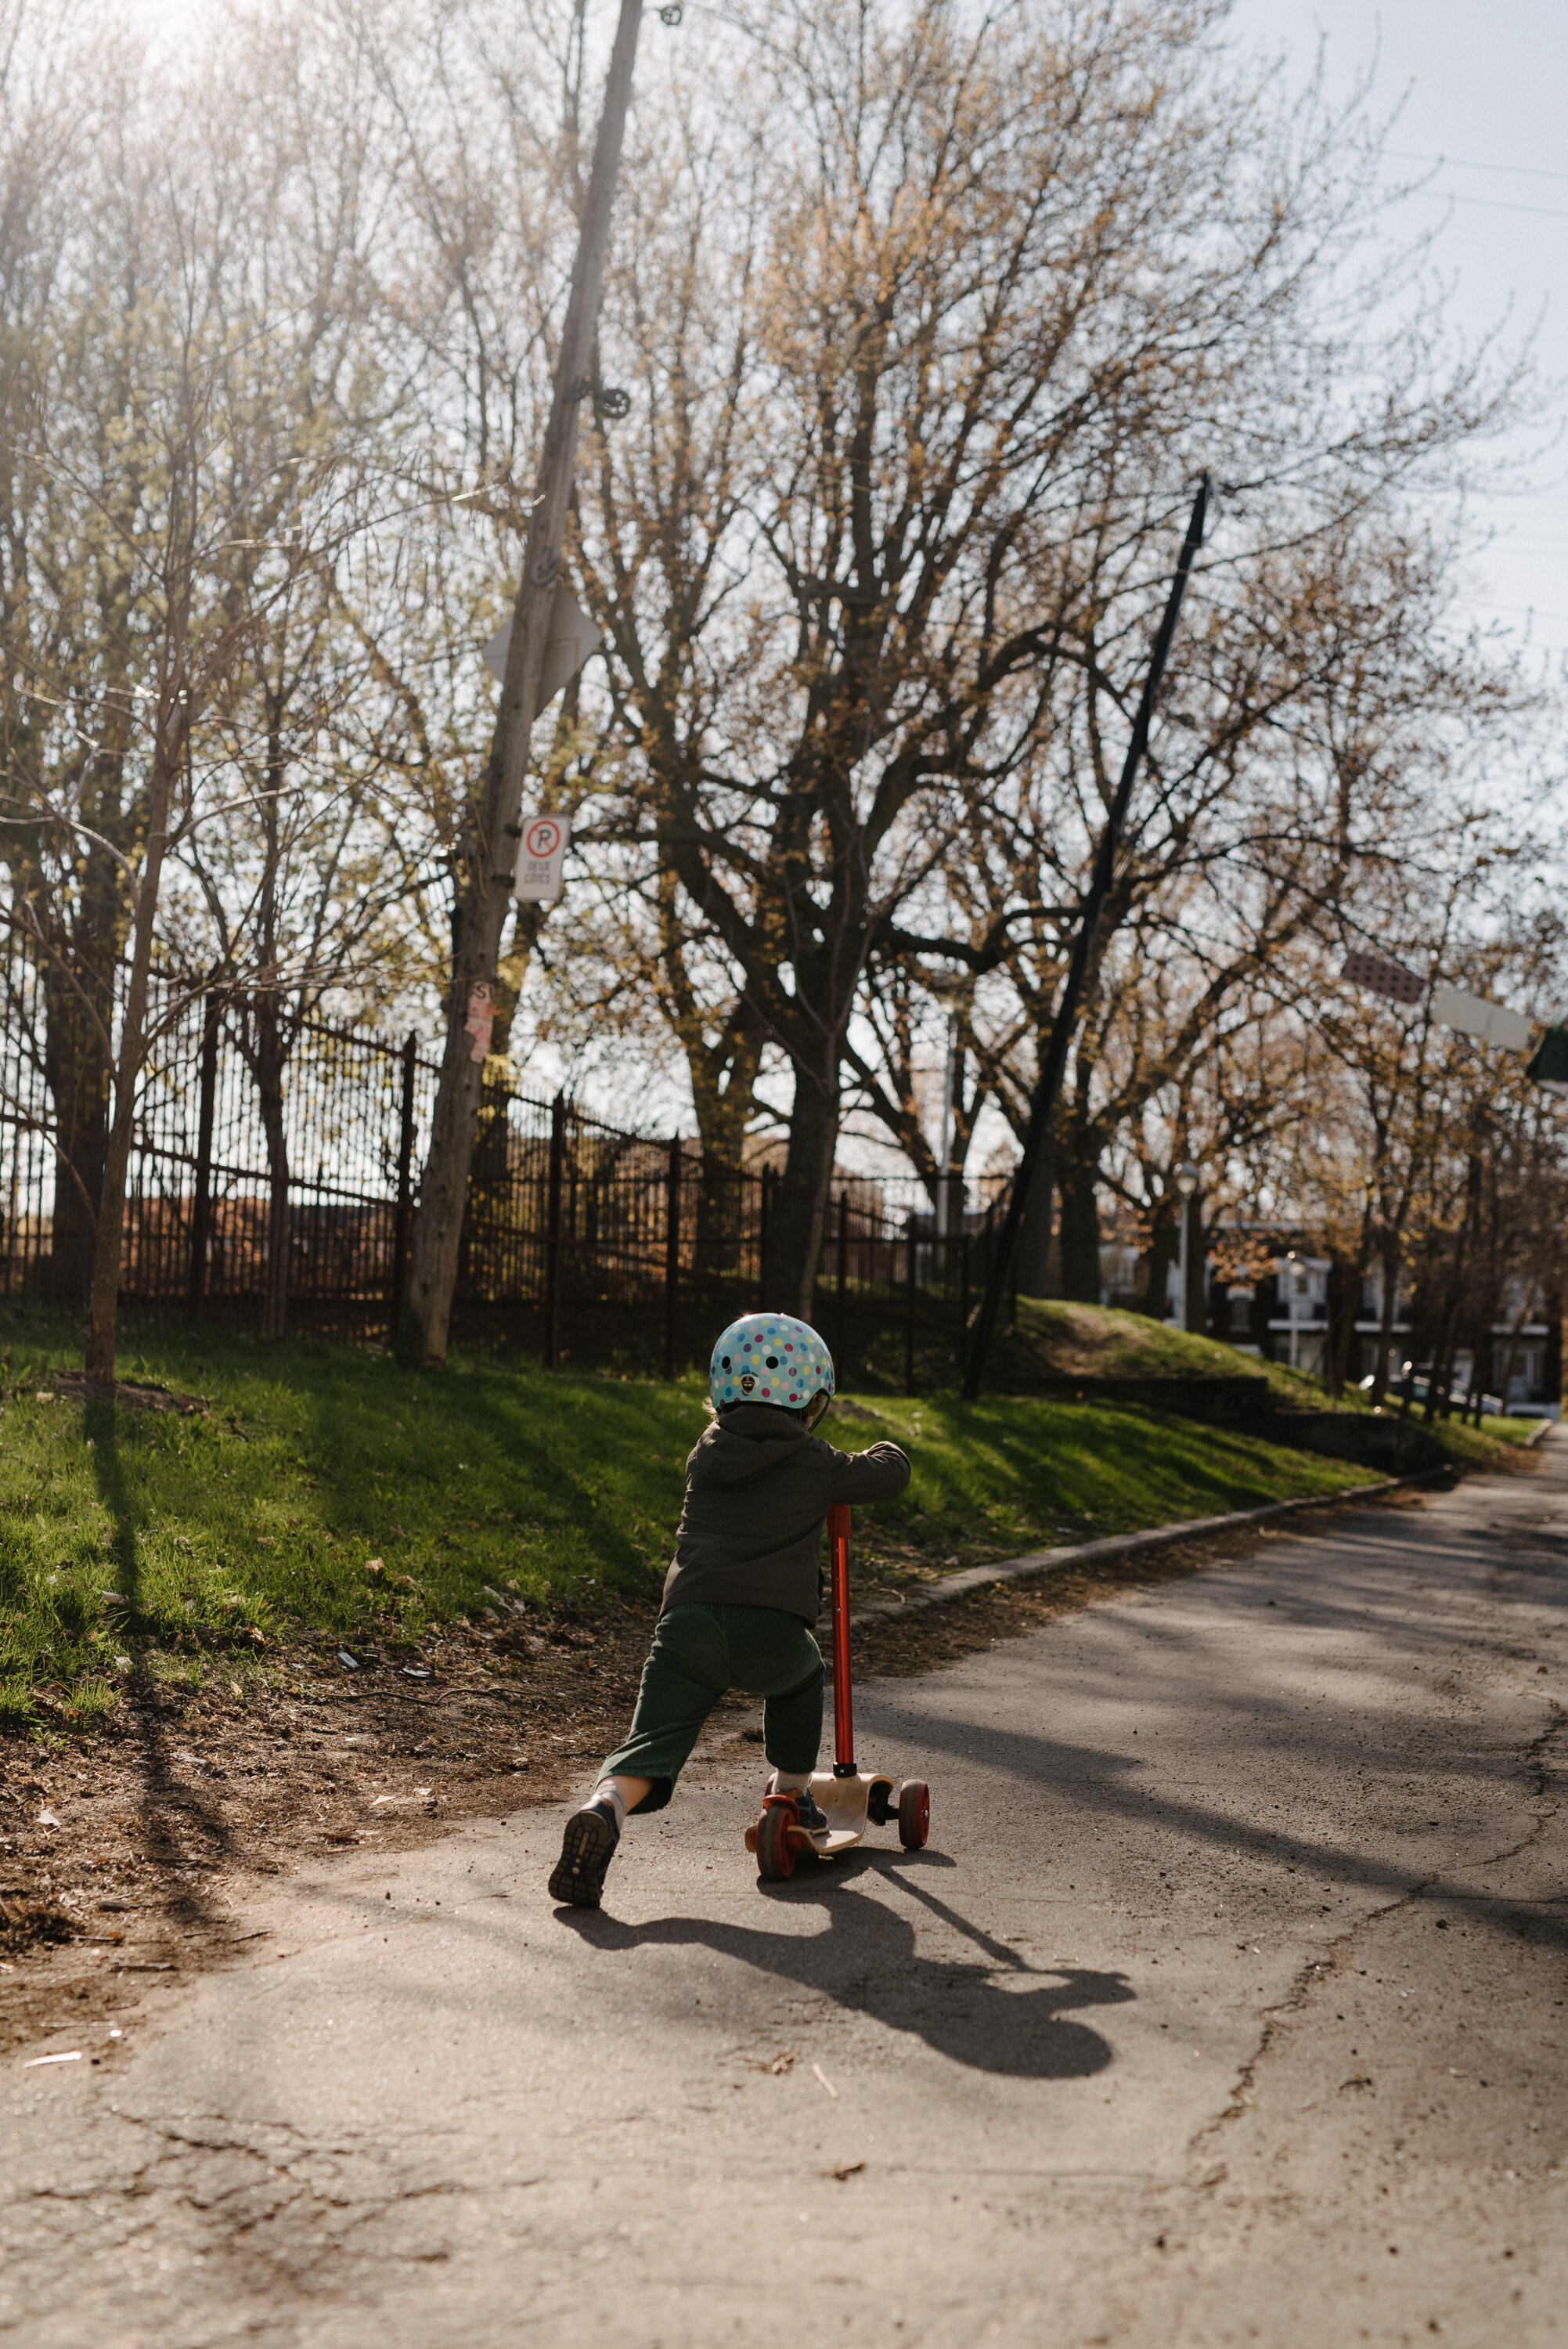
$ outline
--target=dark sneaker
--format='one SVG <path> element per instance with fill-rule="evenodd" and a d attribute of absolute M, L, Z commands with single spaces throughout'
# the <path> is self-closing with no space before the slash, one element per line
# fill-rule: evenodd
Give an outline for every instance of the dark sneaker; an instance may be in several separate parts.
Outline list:
<path fill-rule="evenodd" d="M 600 1906 L 604 1878 L 620 1837 L 613 1810 L 594 1804 L 572 1815 L 565 1826 L 561 1857 L 547 1883 L 551 1899 L 561 1904 L 596 1909 Z"/>
<path fill-rule="evenodd" d="M 827 1831 L 830 1823 L 809 1788 L 797 1793 L 796 1798 L 800 1826 L 807 1832 L 814 1834 Z"/>

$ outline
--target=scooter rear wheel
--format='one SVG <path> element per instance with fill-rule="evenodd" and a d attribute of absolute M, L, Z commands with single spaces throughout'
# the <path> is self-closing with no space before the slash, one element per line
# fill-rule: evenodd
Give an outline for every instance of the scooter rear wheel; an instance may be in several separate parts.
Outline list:
<path fill-rule="evenodd" d="M 898 1814 L 900 1842 L 905 1849 L 921 1849 L 926 1845 L 929 1834 L 930 1800 L 928 1785 L 921 1781 L 909 1781 L 903 1785 L 899 1798 Z"/>
<path fill-rule="evenodd" d="M 797 1854 L 791 1839 L 792 1813 L 789 1806 L 769 1805 L 758 1823 L 756 1850 L 759 1878 L 768 1880 L 783 1880 L 793 1875 Z"/>

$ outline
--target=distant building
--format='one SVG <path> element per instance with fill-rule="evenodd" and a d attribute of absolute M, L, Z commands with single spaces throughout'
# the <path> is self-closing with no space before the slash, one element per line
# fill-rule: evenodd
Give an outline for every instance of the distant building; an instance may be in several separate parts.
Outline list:
<path fill-rule="evenodd" d="M 1250 1280 L 1222 1280 L 1213 1252 L 1205 1261 L 1206 1333 L 1254 1358 L 1276 1361 L 1321 1378 L 1326 1369 L 1335 1269 L 1330 1258 L 1311 1252 L 1305 1238 L 1298 1248 L 1278 1226 L 1237 1227 L 1237 1237 L 1282 1247 Z M 1562 1329 L 1541 1289 L 1516 1281 L 1506 1293 L 1480 1370 L 1484 1391 L 1511 1413 L 1558 1417 L 1562 1392 Z M 1382 1334 L 1383 1276 L 1378 1267 L 1360 1276 L 1346 1373 L 1353 1381 L 1375 1375 Z M 1131 1238 L 1117 1233 L 1101 1248 L 1102 1303 L 1126 1307 L 1140 1305 L 1139 1250 Z M 1388 1337 L 1387 1376 L 1390 1384 L 1402 1380 L 1410 1359 L 1413 1334 L 1408 1284 L 1401 1275 Z M 1455 1394 L 1469 1393 L 1476 1366 L 1470 1349 L 1456 1353 L 1452 1383 Z M 1178 1320 L 1178 1272 L 1174 1263 L 1168 1268 L 1163 1319 Z"/>

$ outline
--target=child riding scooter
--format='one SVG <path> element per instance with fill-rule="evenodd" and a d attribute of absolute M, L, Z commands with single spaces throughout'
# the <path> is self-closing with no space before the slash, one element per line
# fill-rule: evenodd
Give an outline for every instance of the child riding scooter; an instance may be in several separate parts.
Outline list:
<path fill-rule="evenodd" d="M 686 1496 L 658 1621 L 627 1739 L 606 1760 L 591 1802 L 569 1817 L 548 1892 L 558 1902 L 595 1909 L 626 1817 L 664 1809 L 711 1709 L 732 1686 L 764 1698 L 765 1755 L 773 1766 L 772 1792 L 796 1794 L 799 1826 L 810 1832 L 828 1826 L 809 1787 L 822 1733 L 824 1670 L 812 1631 L 820 1606 L 820 1533 L 829 1506 L 892 1498 L 908 1485 L 911 1463 L 900 1445 L 883 1440 L 855 1455 L 840 1452 L 812 1433 L 834 1394 L 834 1367 L 823 1340 L 803 1321 L 780 1313 L 758 1313 L 735 1321 L 718 1337 L 710 1363 L 710 1424 L 687 1458 Z"/>

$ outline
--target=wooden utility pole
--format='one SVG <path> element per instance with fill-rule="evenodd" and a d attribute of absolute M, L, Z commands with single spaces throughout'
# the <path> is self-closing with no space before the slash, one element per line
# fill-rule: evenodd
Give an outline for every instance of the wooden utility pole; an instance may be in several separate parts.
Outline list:
<path fill-rule="evenodd" d="M 510 897 L 532 725 L 539 711 L 544 657 L 561 570 L 561 550 L 573 482 L 580 414 L 592 393 L 591 365 L 614 192 L 644 0 L 622 0 L 596 140 L 523 565 L 515 604 L 504 681 L 480 807 L 469 833 L 442 1065 L 397 1336 L 399 1359 L 433 1367 L 444 1363 L 471 1158 L 477 1132 L 489 1030 L 486 1013 L 496 977 L 502 927 Z"/>
<path fill-rule="evenodd" d="M 1051 1125 L 1100 916 L 1111 884 L 1115 856 L 1137 771 L 1147 747 L 1151 719 L 1193 561 L 1202 544 L 1210 491 L 1210 476 L 1203 473 L 1156 640 L 1119 785 L 1099 840 L 1088 891 L 1034 1097 L 1019 1163 L 1013 1180 L 1005 1223 L 991 1266 L 968 1356 L 964 1392 L 969 1401 L 978 1397 L 1032 1184 L 1050 1184 Z"/>

